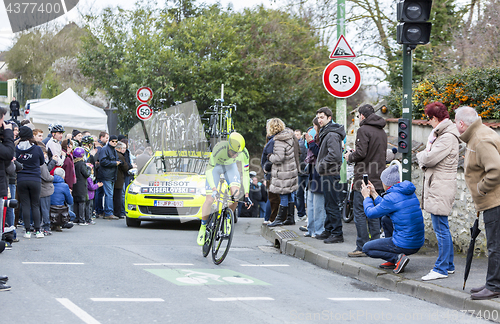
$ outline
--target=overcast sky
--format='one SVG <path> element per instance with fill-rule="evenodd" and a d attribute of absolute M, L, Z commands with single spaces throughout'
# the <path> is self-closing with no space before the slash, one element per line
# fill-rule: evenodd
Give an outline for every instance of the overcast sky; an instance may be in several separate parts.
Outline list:
<path fill-rule="evenodd" d="M 130 9 L 134 7 L 134 3 L 138 0 L 80 0 L 76 8 L 73 9 L 65 15 L 57 19 L 58 22 L 62 24 L 69 22 L 78 20 L 78 10 L 85 13 L 91 8 L 92 8 L 93 13 L 107 6 L 115 6 L 119 5 L 123 8 Z M 14 36 L 11 29 L 5 6 L 0 3 L 0 51 L 9 49 L 13 44 L 12 40 Z M 252 7 L 261 4 L 263 4 L 269 7 L 276 7 L 278 6 L 271 0 L 202 0 L 197 2 L 214 3 L 219 2 L 226 6 L 230 3 L 232 3 L 235 10 L 240 10 L 247 7 Z M 158 0 L 159 3 L 163 3 L 163 0 Z M 20 1 L 23 2 L 30 2 L 28 1 Z"/>

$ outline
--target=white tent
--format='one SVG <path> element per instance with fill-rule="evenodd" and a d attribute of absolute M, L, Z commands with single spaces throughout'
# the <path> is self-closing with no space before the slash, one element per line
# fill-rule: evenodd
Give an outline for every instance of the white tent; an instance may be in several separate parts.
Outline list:
<path fill-rule="evenodd" d="M 92 105 L 88 103 L 79 96 L 70 88 L 59 95 L 47 101 L 31 104 L 31 108 L 29 113 L 29 117 L 34 124 L 60 124 L 67 128 L 74 128 L 81 131 L 86 130 L 107 131 L 107 116 L 103 109 Z"/>

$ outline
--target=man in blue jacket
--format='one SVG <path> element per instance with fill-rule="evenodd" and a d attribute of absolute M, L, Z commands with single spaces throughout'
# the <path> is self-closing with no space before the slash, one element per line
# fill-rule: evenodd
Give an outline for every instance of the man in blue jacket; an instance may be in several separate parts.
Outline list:
<path fill-rule="evenodd" d="M 380 177 L 386 192 L 383 197 L 379 196 L 375 188 L 371 183 L 367 186 L 363 183 L 361 193 L 364 198 L 363 205 L 366 216 L 371 219 L 380 218 L 386 215 L 390 217 L 394 226 L 393 237 L 379 239 L 370 241 L 364 244 L 363 248 L 363 252 L 370 257 L 383 259 L 387 261 L 379 266 L 384 269 L 393 269 L 393 273 L 402 273 L 409 260 L 408 255 L 417 253 L 424 243 L 424 223 L 419 201 L 415 193 L 415 186 L 409 181 L 400 182 L 399 168 L 395 165 L 391 165 L 383 171 Z"/>

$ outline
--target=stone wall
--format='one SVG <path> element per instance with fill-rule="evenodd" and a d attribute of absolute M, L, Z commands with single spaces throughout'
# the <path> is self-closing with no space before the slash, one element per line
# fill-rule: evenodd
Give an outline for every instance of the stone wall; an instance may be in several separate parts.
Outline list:
<path fill-rule="evenodd" d="M 456 251 L 460 253 L 466 253 L 468 249 L 470 241 L 470 228 L 473 224 L 477 215 L 471 195 L 465 183 L 463 169 L 459 167 L 457 175 L 457 191 L 455 201 L 452 212 L 448 219 L 451 233 Z M 434 233 L 430 213 L 423 211 L 425 227 L 425 232 L 426 244 L 430 246 L 437 246 L 437 241 Z M 416 187 L 416 194 L 420 201 L 422 197 L 423 181 L 423 171 L 419 168 L 417 164 L 413 164 L 412 171 L 412 181 Z M 481 213 L 479 227 L 482 231 L 477 238 L 475 248 L 475 253 L 486 255 L 486 239 L 484 230 L 484 226 Z"/>

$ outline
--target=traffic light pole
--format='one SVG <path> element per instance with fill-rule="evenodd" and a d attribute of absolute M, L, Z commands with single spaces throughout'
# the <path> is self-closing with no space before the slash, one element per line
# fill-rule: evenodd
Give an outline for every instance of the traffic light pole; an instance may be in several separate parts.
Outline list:
<path fill-rule="evenodd" d="M 406 180 L 411 181 L 412 152 L 412 82 L 412 50 L 416 47 L 413 45 L 409 45 L 403 44 L 403 89 L 402 112 L 402 117 L 410 120 L 408 127 L 408 153 L 403 153 L 402 166 L 402 180 Z"/>

